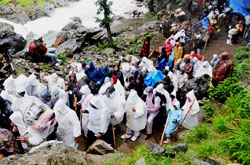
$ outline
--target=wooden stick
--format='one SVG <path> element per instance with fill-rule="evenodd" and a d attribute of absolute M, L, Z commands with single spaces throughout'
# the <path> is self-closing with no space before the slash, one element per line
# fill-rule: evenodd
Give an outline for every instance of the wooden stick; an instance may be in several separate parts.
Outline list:
<path fill-rule="evenodd" d="M 205 49 L 203 50 L 204 52 L 207 46 L 208 41 L 210 37 L 210 35 L 209 35 L 207 40 L 206 41 L 204 48 Z"/>
<path fill-rule="evenodd" d="M 189 108 L 189 109 L 185 116 L 181 122 L 180 125 L 179 123 L 176 129 L 175 134 L 179 133 L 178 132 L 178 130 L 183 123 L 187 116 L 191 110 L 193 108 Z M 195 98 L 192 102 L 191 106 L 189 107 L 192 107 L 195 101 Z"/>
<path fill-rule="evenodd" d="M 112 119 L 112 126 L 113 136 L 114 148 L 116 149 L 117 148 L 116 143 L 115 133 L 114 124 L 114 118 L 110 118 Z"/>
<path fill-rule="evenodd" d="M 133 113 L 133 111 L 131 111 L 128 122 L 128 125 L 126 129 L 125 136 L 123 140 L 124 143 L 126 139 L 126 138 L 129 128 L 131 121 Z"/>
<path fill-rule="evenodd" d="M 165 132 L 167 125 L 169 117 L 169 113 L 168 116 L 166 120 L 165 126 L 161 137 L 160 146 L 162 145 L 165 133 Z"/>
<path fill-rule="evenodd" d="M 77 111 L 77 98 L 75 94 L 74 95 L 74 101 L 75 111 Z"/>

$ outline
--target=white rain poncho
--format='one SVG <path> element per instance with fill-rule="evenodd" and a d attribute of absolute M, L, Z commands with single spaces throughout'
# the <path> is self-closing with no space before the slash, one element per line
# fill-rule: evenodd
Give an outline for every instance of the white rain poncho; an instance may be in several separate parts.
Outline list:
<path fill-rule="evenodd" d="M 175 94 L 178 90 L 178 78 L 177 77 L 173 72 L 169 71 L 168 75 L 171 80 L 173 83 L 174 88 L 175 92 Z"/>
<path fill-rule="evenodd" d="M 39 97 L 40 99 L 40 93 L 47 89 L 47 87 L 39 82 L 36 78 L 34 74 L 31 74 L 28 79 L 26 84 L 25 93 L 26 95 Z"/>
<path fill-rule="evenodd" d="M 178 87 L 181 88 L 182 88 L 188 79 L 188 75 L 185 73 L 180 72 L 182 71 L 176 70 L 174 74 L 175 74 L 178 80 Z"/>
<path fill-rule="evenodd" d="M 23 119 L 24 123 L 28 126 L 32 126 L 32 128 L 36 129 L 44 139 L 52 133 L 54 129 L 56 122 L 54 117 L 54 113 L 47 105 L 43 104 L 41 100 L 33 96 L 27 96 L 25 97 L 16 99 L 12 104 L 11 109 L 12 107 L 13 112 L 21 112 Z"/>
<path fill-rule="evenodd" d="M 147 72 L 152 73 L 156 71 L 157 71 L 154 66 L 153 63 L 154 62 L 145 57 L 143 57 L 141 62 L 140 62 L 139 66 L 141 70 L 141 72 Z"/>
<path fill-rule="evenodd" d="M 125 59 L 129 64 L 134 66 L 135 67 L 136 67 L 139 61 L 140 60 L 136 57 L 132 55 L 127 55 L 124 57 Z"/>
<path fill-rule="evenodd" d="M 11 76 L 9 77 L 5 80 L 3 84 L 4 88 L 4 90 L 0 93 L 2 94 L 0 94 L 2 98 L 9 101 L 9 102 L 13 102 L 17 97 L 16 87 L 17 87 L 16 83 L 13 77 Z"/>
<path fill-rule="evenodd" d="M 16 88 L 17 86 L 16 91 L 18 93 L 25 92 L 25 87 L 28 79 L 25 75 L 21 74 L 15 79 L 16 84 Z"/>
<path fill-rule="evenodd" d="M 110 115 L 108 108 L 105 106 L 101 97 L 102 96 L 94 96 L 93 99 L 91 99 L 89 106 L 87 109 L 89 112 L 89 119 L 88 126 L 87 126 L 89 130 L 93 132 L 95 135 L 95 137 L 98 133 L 102 133 L 105 134 L 107 130 L 109 125 L 109 121 Z"/>
<path fill-rule="evenodd" d="M 134 90 L 131 90 L 126 103 L 125 110 L 127 117 L 127 124 L 125 125 L 129 126 L 130 129 L 134 131 L 138 131 L 142 130 L 146 127 L 147 113 L 146 105 L 137 94 L 138 93 Z M 134 112 L 132 112 L 133 107 L 134 107 L 136 111 Z M 130 117 L 132 114 L 131 121 L 129 121 Z"/>
<path fill-rule="evenodd" d="M 183 123 L 182 124 L 185 128 L 190 129 L 194 129 L 199 124 L 198 117 L 198 113 L 200 110 L 200 108 L 197 100 L 194 93 L 194 90 L 191 91 L 186 94 L 187 99 L 183 107 L 181 108 L 183 111 L 182 115 L 182 119 Z M 189 110 L 190 108 L 191 104 L 192 106 L 190 112 Z M 189 112 L 188 114 L 188 110 Z M 187 114 L 187 116 L 185 115 Z M 186 116 L 186 118 L 184 117 Z M 185 121 L 184 119 L 185 118 Z"/>
<path fill-rule="evenodd" d="M 57 95 L 59 98 L 59 99 L 63 99 L 66 104 L 68 104 L 68 96 L 67 92 L 66 92 L 58 87 L 55 86 L 52 88 L 51 95 L 54 99 Z"/>
<path fill-rule="evenodd" d="M 171 106 L 171 101 L 170 94 L 164 89 L 164 85 L 162 84 L 160 84 L 153 90 L 154 96 L 157 92 L 165 96 L 167 102 L 165 106 L 166 106 L 166 110 L 167 109 Z M 160 105 L 163 106 L 165 105 Z"/>
<path fill-rule="evenodd" d="M 63 79 L 59 77 L 56 73 L 51 74 L 53 75 L 46 76 L 45 75 L 44 80 L 48 82 L 48 87 L 49 91 L 52 91 L 52 88 L 55 86 L 60 88 L 64 90 L 65 88 L 65 83 Z"/>
<path fill-rule="evenodd" d="M 86 77 L 86 75 L 83 69 L 82 68 L 82 64 L 80 63 L 76 63 L 73 65 L 75 65 L 74 69 L 69 72 L 69 76 L 70 75 L 73 73 L 77 74 L 76 75 L 76 77 L 77 81 L 81 80 L 85 75 Z"/>
<path fill-rule="evenodd" d="M 75 111 L 71 110 L 70 108 L 66 106 L 65 102 L 61 99 L 59 99 L 55 105 L 54 108 L 55 113 L 57 122 L 58 122 L 58 127 L 56 132 L 57 138 L 59 141 L 63 141 L 66 146 L 73 149 L 77 149 L 78 144 L 75 142 L 75 138 L 80 136 L 81 134 L 81 129 L 80 122 Z"/>
<path fill-rule="evenodd" d="M 213 58 L 210 63 L 213 68 L 215 68 L 220 59 L 219 58 L 218 54 L 213 54 Z"/>
<path fill-rule="evenodd" d="M 125 97 L 125 91 L 122 86 L 122 88 L 120 88 L 116 86 L 114 86 L 115 90 L 109 97 L 105 95 L 102 96 L 104 103 L 108 109 L 109 110 L 109 114 L 113 113 L 114 115 L 114 125 L 120 124 L 123 119 L 125 106 L 126 102 Z M 124 93 L 122 93 L 122 89 L 123 89 Z M 121 91 L 119 90 L 117 89 L 121 89 Z M 110 122 L 111 124 L 111 120 L 110 118 Z M 117 85 L 116 83 L 115 85 Z"/>
<path fill-rule="evenodd" d="M 82 86 L 80 90 L 80 94 L 82 94 L 82 98 L 81 99 L 78 103 L 79 104 L 81 104 L 81 109 L 86 110 L 87 110 L 88 107 L 91 100 L 94 96 L 91 92 L 91 91 L 88 86 L 89 85 L 86 85 Z M 88 113 L 83 113 L 81 114 L 82 120 L 82 124 L 81 122 L 82 128 L 83 132 L 84 130 L 84 134 L 87 138 L 88 129 L 87 127 L 89 120 L 89 118 Z"/>
<path fill-rule="evenodd" d="M 194 76 L 195 78 L 200 77 L 206 74 L 210 76 L 212 79 L 212 73 L 213 69 L 212 66 L 207 62 L 209 61 L 204 61 L 206 62 L 203 62 Z"/>
<path fill-rule="evenodd" d="M 27 144 L 27 143 L 22 143 L 22 145 L 24 149 L 28 149 L 28 146 L 35 146 L 39 145 L 44 139 L 40 132 L 41 131 L 39 131 L 35 129 L 31 126 L 25 124 L 23 118 L 23 116 L 21 112 L 15 112 L 10 116 L 10 120 L 16 125 L 21 136 L 27 138 L 28 142 L 28 145 Z"/>
<path fill-rule="evenodd" d="M 201 68 L 202 63 L 201 60 L 200 62 L 196 56 L 192 61 L 194 63 L 193 72 L 193 77 L 195 77 L 195 76 L 199 70 L 200 66 Z"/>
<path fill-rule="evenodd" d="M 123 74 L 124 78 L 125 81 L 128 77 L 132 76 L 132 73 L 137 70 L 135 67 L 126 62 L 121 64 L 122 70 L 121 70 Z M 126 80 L 125 82 L 125 86 L 128 86 L 129 84 Z"/>
<path fill-rule="evenodd" d="M 185 43 L 185 36 L 186 38 L 185 30 L 183 29 L 176 34 L 175 35 L 175 36 L 176 41 L 179 37 L 179 41 L 182 43 Z"/>

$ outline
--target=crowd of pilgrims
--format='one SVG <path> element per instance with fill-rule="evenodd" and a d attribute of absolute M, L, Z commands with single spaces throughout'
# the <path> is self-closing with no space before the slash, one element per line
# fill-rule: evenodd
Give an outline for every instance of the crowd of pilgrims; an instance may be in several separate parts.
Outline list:
<path fill-rule="evenodd" d="M 104 66 L 97 68 L 92 62 L 86 63 L 80 63 L 73 57 L 71 61 L 71 68 L 66 81 L 55 73 L 47 75 L 42 72 L 39 79 L 33 74 L 27 77 L 22 74 L 15 78 L 11 76 L 3 83 L 4 88 L 0 95 L 0 152 L 2 156 L 7 156 L 13 154 L 26 152 L 45 141 L 54 140 L 62 141 L 68 148 L 77 149 L 81 133 L 87 140 L 87 146 L 89 146 L 97 139 L 102 139 L 113 145 L 112 133 L 113 125 L 116 135 L 119 130 L 118 128 L 121 123 L 126 123 L 127 130 L 120 138 L 129 138 L 135 142 L 140 136 L 141 131 L 145 129 L 147 135 L 146 139 L 149 139 L 155 130 L 161 130 L 166 123 L 164 144 L 171 143 L 173 135 L 179 124 L 188 129 L 192 129 L 199 124 L 198 115 L 200 108 L 194 90 L 187 92 L 185 100 L 180 100 L 179 94 L 180 90 L 189 79 L 198 78 L 204 75 L 210 76 L 215 85 L 226 78 L 231 76 L 233 69 L 233 63 L 228 53 L 224 52 L 220 56 L 215 55 L 211 62 L 203 61 L 203 57 L 200 53 L 199 47 L 193 47 L 191 51 L 183 48 L 189 40 L 195 40 L 203 35 L 203 31 L 210 32 L 208 30 L 213 18 L 209 22 L 209 18 L 205 17 L 198 23 L 201 31 L 195 31 L 196 34 L 190 33 L 192 27 L 184 28 L 180 28 L 171 35 L 166 41 L 159 54 L 155 53 L 156 50 L 150 51 L 150 37 L 146 38 L 139 58 L 131 55 L 122 56 L 111 70 L 108 66 Z M 209 14 L 216 11 L 216 9 L 211 8 Z M 204 25 L 204 18 L 208 21 Z"/>

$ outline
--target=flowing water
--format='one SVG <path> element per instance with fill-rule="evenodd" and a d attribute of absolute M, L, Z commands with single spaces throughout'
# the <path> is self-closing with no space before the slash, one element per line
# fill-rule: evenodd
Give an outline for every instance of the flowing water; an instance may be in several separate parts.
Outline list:
<path fill-rule="evenodd" d="M 32 32 L 34 33 L 36 37 L 42 36 L 50 31 L 59 31 L 69 22 L 72 17 L 76 16 L 81 18 L 82 20 L 82 24 L 87 27 L 97 27 L 98 25 L 95 21 L 95 17 L 97 17 L 96 12 L 97 12 L 97 8 L 95 4 L 96 0 L 80 0 L 80 1 L 72 3 L 67 7 L 58 8 L 53 10 L 50 14 L 50 17 L 44 17 L 28 22 L 27 23 L 23 25 L 19 24 L 0 18 L 0 22 L 2 22 L 10 24 L 15 27 L 15 32 L 22 35 L 25 39 L 28 33 Z M 128 13 L 134 11 L 132 10 L 137 10 L 145 12 L 148 10 L 144 7 L 138 7 L 138 6 L 135 0 L 113 0 L 112 10 L 115 15 L 120 15 L 125 17 L 129 17 Z"/>

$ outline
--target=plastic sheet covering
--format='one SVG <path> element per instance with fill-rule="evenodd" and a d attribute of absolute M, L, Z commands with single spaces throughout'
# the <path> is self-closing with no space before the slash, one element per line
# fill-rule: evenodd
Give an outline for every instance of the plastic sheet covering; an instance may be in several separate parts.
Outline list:
<path fill-rule="evenodd" d="M 213 71 L 212 66 L 207 62 L 209 61 L 204 61 L 206 62 L 203 62 L 197 71 L 196 74 L 193 75 L 195 78 L 200 77 L 206 74 L 210 76 L 212 79 L 212 69 Z"/>
<path fill-rule="evenodd" d="M 157 92 L 165 96 L 167 102 L 165 106 L 166 106 L 166 111 L 171 105 L 171 101 L 170 94 L 168 93 L 169 92 L 164 89 L 164 85 L 163 84 L 159 84 L 153 91 L 155 95 Z M 163 106 L 162 104 L 161 106 Z"/>
<path fill-rule="evenodd" d="M 139 66 L 141 70 L 141 72 L 147 72 L 151 73 L 156 71 L 156 70 L 153 65 L 153 61 L 152 61 L 145 57 L 143 57 L 141 63 L 140 62 Z"/>
<path fill-rule="evenodd" d="M 148 73 L 144 80 L 144 84 L 147 86 L 153 86 L 157 83 L 161 81 L 163 81 L 164 77 L 163 73 L 159 70 L 157 71 L 156 71 L 152 73 Z"/>
<path fill-rule="evenodd" d="M 174 74 L 175 74 L 178 80 L 178 87 L 181 88 L 182 88 L 188 79 L 188 77 L 186 73 L 182 73 L 182 71 L 176 70 Z"/>
<path fill-rule="evenodd" d="M 31 75 L 30 75 L 27 81 L 25 90 L 26 94 L 25 92 L 26 95 L 40 97 L 40 93 L 45 90 L 47 89 L 47 87 L 39 82 L 36 78 L 34 74 L 33 74 Z"/>
<path fill-rule="evenodd" d="M 128 125 L 130 129 L 134 131 L 139 131 L 145 128 L 146 127 L 147 113 L 146 105 L 137 94 L 138 93 L 134 90 L 131 90 L 130 94 L 129 95 L 126 103 L 125 110 L 127 117 L 127 127 Z M 137 110 L 134 112 L 132 112 L 132 108 L 134 107 Z M 131 120 L 132 121 L 128 121 L 130 117 L 131 114 L 132 115 Z"/>
<path fill-rule="evenodd" d="M 19 93 L 26 91 L 25 90 L 25 86 L 27 82 L 28 79 L 25 75 L 21 74 L 15 79 L 16 85 L 16 92 Z"/>
<path fill-rule="evenodd" d="M 187 98 L 185 103 L 183 107 L 181 108 L 183 111 L 182 115 L 182 119 L 183 123 L 182 124 L 185 128 L 189 129 L 193 129 L 197 126 L 199 125 L 198 117 L 198 113 L 200 110 L 200 108 L 197 100 L 194 93 L 194 89 L 186 94 L 186 98 Z M 192 105 L 191 109 L 190 111 L 190 107 Z M 186 118 L 184 117 L 186 116 Z M 184 119 L 185 118 L 185 121 Z"/>

